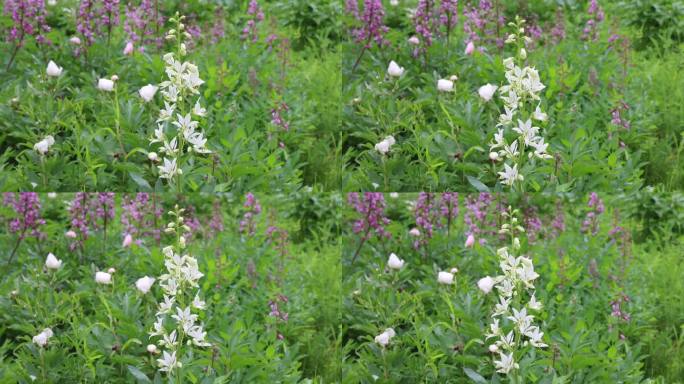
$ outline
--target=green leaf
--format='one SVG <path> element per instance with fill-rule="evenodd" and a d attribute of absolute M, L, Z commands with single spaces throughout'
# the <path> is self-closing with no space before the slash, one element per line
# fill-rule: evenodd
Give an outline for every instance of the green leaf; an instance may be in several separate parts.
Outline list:
<path fill-rule="evenodd" d="M 464 371 L 467 376 L 472 380 L 477 383 L 487 383 L 483 376 L 469 368 L 464 368 Z"/>
<path fill-rule="evenodd" d="M 467 178 L 469 182 L 477 191 L 482 192 L 489 192 L 489 188 L 487 186 L 477 179 L 473 177 L 469 176 L 467 176 Z"/>
<path fill-rule="evenodd" d="M 148 191 L 152 190 L 152 188 L 148 182 L 139 174 L 131 172 L 129 174 L 130 176 L 137 185 L 143 190 Z"/>
<path fill-rule="evenodd" d="M 127 368 L 130 373 L 138 380 L 138 383 L 152 383 L 152 381 L 141 371 L 136 367 L 128 364 Z"/>

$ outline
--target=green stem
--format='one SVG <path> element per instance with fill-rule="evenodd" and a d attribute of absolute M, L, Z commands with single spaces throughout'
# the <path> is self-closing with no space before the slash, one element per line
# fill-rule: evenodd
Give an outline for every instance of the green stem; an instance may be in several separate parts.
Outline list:
<path fill-rule="evenodd" d="M 388 178 L 387 163 L 387 159 L 384 157 L 386 156 L 382 156 L 383 169 L 384 181 L 384 192 L 389 192 L 388 187 Z"/>
<path fill-rule="evenodd" d="M 116 135 L 124 158 L 126 153 L 125 151 L 121 136 L 120 127 L 120 108 L 118 98 L 118 90 L 115 84 L 114 88 L 114 92 L 115 114 L 115 121 Z"/>

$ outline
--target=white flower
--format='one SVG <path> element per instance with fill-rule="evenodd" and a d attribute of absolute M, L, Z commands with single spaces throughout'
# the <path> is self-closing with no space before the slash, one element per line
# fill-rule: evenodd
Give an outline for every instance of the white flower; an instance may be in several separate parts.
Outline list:
<path fill-rule="evenodd" d="M 375 342 L 383 347 L 387 346 L 392 338 L 396 335 L 395 331 L 391 328 L 388 328 L 379 335 L 375 337 Z"/>
<path fill-rule="evenodd" d="M 104 91 L 109 92 L 113 91 L 114 87 L 114 81 L 107 79 L 102 78 L 98 80 L 98 83 L 97 88 L 100 90 Z"/>
<path fill-rule="evenodd" d="M 416 237 L 420 236 L 421 234 L 419 229 L 414 227 L 409 231 L 409 235 Z"/>
<path fill-rule="evenodd" d="M 128 56 L 129 55 L 133 54 L 134 50 L 134 46 L 132 42 L 130 41 L 128 41 L 124 48 L 123 53 L 123 54 Z"/>
<path fill-rule="evenodd" d="M 533 118 L 539 121 L 546 121 L 548 116 L 541 110 L 539 105 L 538 104 L 533 114 Z"/>
<path fill-rule="evenodd" d="M 486 101 L 490 101 L 498 87 L 494 85 L 490 84 L 486 84 L 478 89 L 479 96 L 484 100 Z"/>
<path fill-rule="evenodd" d="M 198 317 L 198 315 L 191 313 L 191 307 L 187 306 L 184 310 L 179 307 L 176 308 L 176 314 L 172 315 L 172 318 L 176 320 L 181 326 L 186 333 L 194 324 Z"/>
<path fill-rule="evenodd" d="M 206 337 L 207 333 L 203 331 L 202 326 L 197 325 L 190 328 L 186 333 L 193 339 L 192 342 L 193 344 L 200 347 L 207 347 L 212 345 L 206 341 Z"/>
<path fill-rule="evenodd" d="M 541 333 L 539 328 L 535 326 L 534 326 L 529 328 L 529 329 L 525 334 L 529 339 L 530 344 L 535 347 L 539 348 L 543 348 L 548 346 L 547 344 L 543 343 L 542 338 L 544 334 L 542 331 Z"/>
<path fill-rule="evenodd" d="M 69 39 L 70 44 L 79 45 L 81 44 L 81 41 L 79 37 L 78 36 L 74 36 Z"/>
<path fill-rule="evenodd" d="M 152 354 L 156 354 L 157 352 L 157 346 L 153 344 L 148 344 L 146 350 L 147 348 L 148 353 Z"/>
<path fill-rule="evenodd" d="M 151 101 L 154 97 L 159 87 L 149 84 L 145 86 L 144 86 L 139 90 L 139 94 L 144 101 L 147 102 Z"/>
<path fill-rule="evenodd" d="M 487 276 L 479 280 L 477 284 L 479 289 L 486 294 L 487 294 L 491 291 L 494 286 L 495 282 L 494 281 L 490 276 Z"/>
<path fill-rule="evenodd" d="M 55 143 L 53 136 L 49 135 L 42 140 L 36 143 L 33 148 L 37 152 L 42 155 L 44 155 L 48 152 L 50 147 Z"/>
<path fill-rule="evenodd" d="M 391 61 L 388 67 L 387 72 L 389 76 L 394 77 L 398 77 L 402 76 L 404 72 L 404 68 L 399 66 L 395 61 Z"/>
<path fill-rule="evenodd" d="M 497 372 L 508 374 L 511 370 L 515 368 L 515 369 L 520 368 L 518 364 L 514 362 L 513 356 L 512 352 L 507 355 L 500 351 L 500 360 L 494 360 L 495 367 L 497 370 Z"/>
<path fill-rule="evenodd" d="M 395 140 L 393 136 L 389 135 L 391 136 L 388 136 L 380 142 L 375 145 L 375 150 L 384 155 L 388 153 L 391 147 L 391 146 L 395 144 Z"/>
<path fill-rule="evenodd" d="M 453 284 L 454 276 L 455 275 L 449 272 L 441 271 L 438 274 L 438 281 L 439 283 L 448 285 Z"/>
<path fill-rule="evenodd" d="M 58 66 L 54 61 L 50 60 L 47 67 L 46 72 L 47 75 L 51 77 L 58 77 L 62 74 L 63 68 Z"/>
<path fill-rule="evenodd" d="M 438 90 L 444 92 L 449 92 L 453 91 L 454 82 L 450 80 L 443 79 L 439 79 L 437 85 Z"/>
<path fill-rule="evenodd" d="M 201 106 L 199 102 L 199 100 L 197 100 L 193 108 L 192 112 L 196 115 L 202 117 L 206 115 L 206 109 Z"/>
<path fill-rule="evenodd" d="M 178 367 L 181 367 L 182 365 L 176 358 L 176 351 L 173 351 L 170 355 L 167 351 L 163 351 L 163 356 L 161 359 L 157 359 L 160 368 L 159 370 L 163 372 L 170 372 L 174 370 Z"/>
<path fill-rule="evenodd" d="M 158 161 L 158 157 L 157 153 L 153 152 L 149 152 L 148 155 L 148 159 L 153 162 L 154 162 Z"/>
<path fill-rule="evenodd" d="M 465 243 L 465 247 L 470 248 L 472 248 L 473 247 L 475 243 L 475 239 L 473 234 L 472 233 L 468 235 L 466 240 Z"/>
<path fill-rule="evenodd" d="M 397 269 L 395 270 L 401 269 L 404 265 L 405 262 L 399 258 L 396 254 L 392 253 L 391 253 L 388 260 L 387 264 L 390 269 Z"/>
<path fill-rule="evenodd" d="M 133 241 L 131 234 L 126 234 L 122 243 L 122 247 L 127 248 L 125 247 L 130 247 Z"/>
<path fill-rule="evenodd" d="M 418 37 L 416 36 L 412 36 L 408 39 L 408 43 L 414 45 L 419 45 L 420 43 L 420 41 Z"/>
<path fill-rule="evenodd" d="M 548 159 L 552 158 L 552 156 L 546 153 L 546 151 L 548 147 L 548 143 L 545 143 L 543 138 L 541 137 L 537 137 L 535 141 L 530 144 L 535 148 L 534 155 L 535 156 L 541 159 Z M 527 155 L 530 157 L 534 154 L 531 153 Z"/>
<path fill-rule="evenodd" d="M 166 295 L 164 295 L 164 301 L 159 303 L 159 308 L 157 314 L 156 313 L 157 316 L 165 314 L 170 312 L 175 303 L 175 297 Z"/>
<path fill-rule="evenodd" d="M 166 121 L 170 120 L 172 117 L 175 110 L 176 106 L 175 104 L 164 101 L 165 106 L 164 108 L 160 110 L 159 119 L 158 117 L 157 122 Z"/>
<path fill-rule="evenodd" d="M 33 343 L 40 347 L 44 347 L 46 346 L 49 339 L 53 336 L 53 332 L 50 328 L 46 328 L 37 335 L 32 338 Z"/>
<path fill-rule="evenodd" d="M 112 267 L 111 266 L 108 270 L 109 275 L 110 274 L 112 274 L 116 273 L 116 269 Z"/>
<path fill-rule="evenodd" d="M 399 0 L 390 0 L 390 5 L 393 6 L 398 6 L 399 4 Z"/>
<path fill-rule="evenodd" d="M 529 119 L 524 122 L 518 118 L 518 126 L 512 129 L 519 134 L 523 138 L 525 145 L 532 145 L 537 139 L 537 135 L 539 128 L 532 126 L 532 121 Z"/>
<path fill-rule="evenodd" d="M 488 348 L 491 353 L 495 353 L 498 352 L 499 349 L 497 345 L 495 344 L 490 344 Z"/>
<path fill-rule="evenodd" d="M 471 41 L 470 40 L 466 46 L 464 53 L 467 55 L 471 55 L 474 52 L 475 48 L 474 43 Z"/>
<path fill-rule="evenodd" d="M 523 180 L 523 176 L 518 173 L 517 164 L 514 164 L 512 168 L 508 164 L 504 164 L 504 172 L 498 172 L 502 181 L 502 183 L 510 186 L 514 184 L 515 181 L 519 180 Z"/>
<path fill-rule="evenodd" d="M 168 348 L 172 348 L 176 346 L 178 344 L 177 339 L 177 330 L 174 329 L 170 334 L 164 334 L 162 338 L 163 339 L 159 342 L 161 346 L 164 346 Z"/>
<path fill-rule="evenodd" d="M 538 311 L 542 309 L 542 304 L 536 300 L 535 295 L 533 293 L 528 304 L 528 307 L 529 309 Z"/>
<path fill-rule="evenodd" d="M 95 277 L 95 281 L 100 284 L 111 284 L 111 274 L 105 272 L 97 271 Z"/>
<path fill-rule="evenodd" d="M 76 238 L 77 236 L 77 234 L 72 230 L 70 230 L 66 232 L 65 235 L 68 238 Z"/>
<path fill-rule="evenodd" d="M 160 173 L 160 178 L 165 178 L 169 179 L 173 178 L 176 174 L 180 174 L 183 172 L 177 168 L 176 158 L 169 160 L 168 158 L 164 158 L 163 161 L 164 164 L 162 166 L 158 166 Z"/>
<path fill-rule="evenodd" d="M 56 258 L 54 254 L 50 253 L 49 253 L 46 258 L 45 265 L 48 269 L 58 269 L 62 266 L 62 261 Z"/>
<path fill-rule="evenodd" d="M 137 289 L 144 294 L 148 293 L 151 288 L 151 287 L 155 281 L 155 278 L 145 276 L 137 280 L 135 284 Z"/>
<path fill-rule="evenodd" d="M 206 309 L 206 305 L 205 301 L 201 300 L 199 296 L 199 291 L 195 296 L 192 302 L 192 306 L 197 309 L 202 310 Z"/>
<path fill-rule="evenodd" d="M 498 152 L 490 152 L 489 155 L 490 160 L 495 161 L 499 160 L 499 156 Z"/>

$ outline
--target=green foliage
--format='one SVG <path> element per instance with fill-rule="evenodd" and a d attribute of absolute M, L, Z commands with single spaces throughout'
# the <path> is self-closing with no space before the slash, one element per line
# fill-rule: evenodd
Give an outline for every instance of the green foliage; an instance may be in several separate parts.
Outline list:
<path fill-rule="evenodd" d="M 642 48 L 669 40 L 679 41 L 680 42 L 684 40 L 684 2 L 677 0 L 636 0 L 620 2 L 618 6 L 622 8 L 629 24 L 636 28 L 641 33 L 638 42 L 638 46 Z"/>
<path fill-rule="evenodd" d="M 542 230 L 523 242 L 523 251 L 534 259 L 535 269 L 542 277 L 535 283 L 537 298 L 545 305 L 540 319 L 545 341 L 549 346 L 521 361 L 519 382 L 553 383 L 610 382 L 641 383 L 648 377 L 673 383 L 681 378 L 681 283 L 678 278 L 681 261 L 674 256 L 681 251 L 681 244 L 656 241 L 635 245 L 630 240 L 637 226 L 635 221 L 620 216 L 618 200 L 607 200 L 596 235 L 581 230 L 588 210 L 583 201 L 562 201 L 562 212 L 556 211 L 554 199 L 537 198 L 529 203 L 542 218 Z M 406 208 L 416 195 L 401 194 L 397 199 L 387 199 L 391 237 L 379 240 L 374 237 L 364 244 L 357 262 L 349 264 L 360 237 L 347 232 L 343 253 L 344 299 L 343 324 L 347 367 L 344 374 L 350 383 L 471 382 L 514 382 L 512 378 L 495 373 L 483 334 L 496 299 L 496 293 L 483 294 L 475 284 L 481 276 L 496 276 L 498 267 L 493 250 L 503 245 L 494 234 L 485 234 L 486 243 L 469 248 L 464 246 L 468 226 L 460 218 L 448 227 L 435 227 L 434 234 L 425 247 L 415 249 L 408 230 L 416 225 L 411 211 Z M 612 302 L 623 295 L 630 297 L 620 308 L 632 317 L 628 322 L 611 315 Z M 437 284 L 437 272 L 458 267 L 454 285 Z M 390 326 L 397 332 L 385 349 L 372 339 Z M 395 252 L 406 263 L 401 270 L 391 270 L 386 265 L 389 252 Z M 565 215 L 565 229 L 558 235 L 552 234 L 550 221 L 561 214 Z M 357 220 L 359 215 L 347 209 L 347 218 Z M 661 260 L 651 261 L 662 252 L 669 252 Z M 479 223 L 496 219 L 496 214 Z M 656 349 L 660 349 L 655 357 L 649 354 Z M 659 274 L 668 275 L 665 279 L 658 280 Z M 675 270 L 664 271 L 670 264 Z M 664 291 L 671 284 L 672 292 Z M 612 230 L 619 225 L 623 230 Z"/>
<path fill-rule="evenodd" d="M 340 359 L 337 345 L 340 303 L 339 246 L 329 232 L 321 230 L 317 235 L 279 245 L 279 240 L 266 234 L 271 225 L 294 234 L 301 224 L 293 215 L 297 200 L 257 195 L 264 210 L 255 217 L 256 228 L 254 237 L 240 232 L 240 221 L 244 212 L 241 200 L 228 196 L 219 199 L 220 205 L 214 205 L 215 197 L 199 194 L 180 201 L 171 195 L 158 195 L 158 206 L 165 212 L 177 203 L 190 208 L 198 226 L 188 238 L 188 250 L 198 259 L 200 272 L 205 273 L 199 284 L 208 308 L 200 316 L 212 347 L 203 350 L 182 363 L 188 382 L 215 383 L 264 383 L 269 382 L 298 383 L 307 378 L 313 382 L 334 382 L 338 380 Z M 156 356 L 145 351 L 161 292 L 156 281 L 149 293 L 143 294 L 136 290 L 135 281 L 144 275 L 158 277 L 164 270 L 161 246 L 168 242 L 164 235 L 159 243 L 152 237 L 135 238 L 142 242 L 127 249 L 121 245 L 124 227 L 119 221 L 120 207 L 117 203 L 117 218 L 106 226 L 93 231 L 82 247 L 71 252 L 64 230 L 69 227 L 66 203 L 74 197 L 70 194 L 59 194 L 54 200 L 41 195 L 46 223 L 41 229 L 45 234 L 44 240 L 26 239 L 19 248 L 18 258 L 7 265 L 8 249 L 2 251 L 3 278 L 0 287 L 0 369 L 3 378 L 18 382 L 30 382 L 33 375 L 42 383 L 94 381 L 129 383 L 166 382 L 166 376 L 156 372 Z M 48 326 L 55 332 L 45 349 L 37 346 L 30 339 Z M 279 310 L 290 314 L 286 322 L 269 315 L 269 303 L 280 296 L 287 298 L 278 302 Z M 95 284 L 95 272 L 115 267 L 111 285 Z M 47 252 L 53 252 L 63 263 L 59 270 L 48 270 L 43 266 Z M 224 222 L 224 229 L 217 232 L 209 227 L 209 219 L 217 214 Z M 3 227 L 0 238 L 4 245 L 17 238 Z M 3 223 L 15 216 L 12 211 L 3 211 L 0 217 Z M 163 227 L 168 218 L 163 216 L 158 224 Z M 319 196 L 323 200 L 336 198 Z"/>

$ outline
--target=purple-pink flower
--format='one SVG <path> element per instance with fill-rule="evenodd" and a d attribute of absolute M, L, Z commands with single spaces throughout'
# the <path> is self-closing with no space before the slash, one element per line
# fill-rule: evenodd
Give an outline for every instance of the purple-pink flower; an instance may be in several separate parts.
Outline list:
<path fill-rule="evenodd" d="M 3 194 L 3 205 L 11 207 L 15 215 L 13 218 L 9 219 L 9 232 L 15 234 L 19 234 L 19 241 L 27 237 L 33 237 L 37 239 L 41 239 L 45 238 L 45 234 L 41 230 L 41 226 L 45 225 L 45 221 L 41 215 L 41 204 L 38 194 L 33 192 L 27 192 L 13 193 L 7 192 Z"/>
<path fill-rule="evenodd" d="M 145 50 L 146 45 L 154 44 L 158 47 L 162 46 L 163 41 L 158 30 L 163 26 L 164 19 L 158 7 L 158 2 L 153 5 L 152 0 L 142 0 L 137 7 L 130 3 L 126 7 L 126 17 L 123 28 L 128 36 L 128 42 L 132 43 L 134 48 L 141 52 Z"/>
<path fill-rule="evenodd" d="M 239 231 L 243 234 L 249 236 L 254 236 L 256 229 L 255 216 L 261 213 L 261 207 L 258 200 L 256 198 L 253 193 L 250 192 L 245 195 L 245 201 L 243 206 L 246 210 L 242 218 L 239 223 Z"/>
<path fill-rule="evenodd" d="M 357 234 L 362 232 L 362 240 L 364 241 L 368 239 L 374 234 L 380 237 L 388 238 L 392 236 L 385 228 L 391 221 L 385 216 L 385 202 L 383 194 L 378 192 L 366 192 L 361 195 L 355 192 L 348 194 L 347 199 L 349 204 L 353 206 L 356 211 L 359 215 L 359 218 L 353 222 L 353 232 Z"/>
<path fill-rule="evenodd" d="M 248 7 L 247 13 L 250 17 L 247 21 L 246 25 L 243 29 L 241 38 L 244 40 L 249 40 L 252 42 L 258 41 L 258 24 L 264 20 L 264 14 L 259 5 L 257 0 L 250 0 Z"/>
<path fill-rule="evenodd" d="M 358 12 L 358 3 L 354 6 L 349 3 L 356 0 L 351 0 L 347 2 L 347 10 L 355 16 L 360 26 L 352 30 L 352 35 L 356 42 L 363 43 L 365 48 L 370 48 L 373 41 L 380 47 L 389 43 L 383 36 L 389 30 L 384 24 L 383 20 L 385 12 L 381 0 L 364 0 L 363 14 Z"/>

